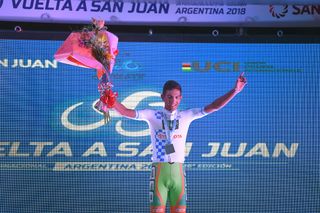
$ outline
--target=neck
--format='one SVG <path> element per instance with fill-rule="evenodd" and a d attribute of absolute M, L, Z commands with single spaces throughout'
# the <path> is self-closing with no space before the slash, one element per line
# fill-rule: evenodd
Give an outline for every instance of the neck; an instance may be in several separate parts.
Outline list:
<path fill-rule="evenodd" d="M 173 110 L 173 109 L 164 108 L 165 110 L 171 112 L 171 113 L 176 111 L 178 109 Z"/>

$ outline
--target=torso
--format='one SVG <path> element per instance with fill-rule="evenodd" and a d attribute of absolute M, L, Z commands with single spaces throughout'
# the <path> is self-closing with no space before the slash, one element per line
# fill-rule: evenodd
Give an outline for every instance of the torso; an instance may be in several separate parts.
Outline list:
<path fill-rule="evenodd" d="M 185 146 L 188 130 L 191 123 L 194 119 L 200 118 L 206 115 L 202 108 L 192 109 L 181 111 L 175 111 L 171 113 L 176 113 L 173 119 L 169 119 L 171 112 L 168 111 L 164 109 L 162 110 L 148 110 L 150 109 L 136 111 L 137 115 L 136 120 L 143 120 L 147 122 L 149 126 L 150 130 L 150 134 L 153 151 L 152 160 L 154 162 L 176 162 L 183 163 L 185 158 Z M 167 139 L 169 135 L 168 128 L 171 133 L 171 142 L 173 145 L 175 152 L 171 154 L 166 154 L 165 150 L 165 146 L 168 142 Z M 172 129 L 173 123 L 176 123 L 175 127 L 176 128 Z M 165 121 L 168 124 L 167 129 L 164 123 Z M 177 120 L 174 122 L 173 120 Z"/>

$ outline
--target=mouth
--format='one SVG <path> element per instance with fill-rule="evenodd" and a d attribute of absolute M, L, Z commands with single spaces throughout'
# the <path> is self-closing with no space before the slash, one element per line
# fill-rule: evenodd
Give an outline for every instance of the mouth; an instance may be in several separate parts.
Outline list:
<path fill-rule="evenodd" d="M 167 107 L 166 108 L 170 110 L 175 109 L 176 106 L 174 105 L 167 105 Z"/>
<path fill-rule="evenodd" d="M 176 105 L 171 105 L 170 108 L 176 108 L 178 106 Z"/>

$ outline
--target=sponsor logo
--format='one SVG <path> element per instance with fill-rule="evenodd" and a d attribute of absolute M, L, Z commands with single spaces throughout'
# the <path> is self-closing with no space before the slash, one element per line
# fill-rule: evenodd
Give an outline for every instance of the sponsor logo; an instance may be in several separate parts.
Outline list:
<path fill-rule="evenodd" d="M 182 71 L 185 72 L 208 72 L 213 69 L 214 70 L 218 72 L 240 72 L 240 62 L 226 61 L 219 61 L 215 62 L 209 61 L 194 61 L 191 63 L 182 63 Z"/>
<path fill-rule="evenodd" d="M 279 19 L 280 18 L 285 17 L 285 16 L 288 12 L 288 5 L 277 6 L 273 5 L 269 5 L 269 11 L 272 16 Z"/>
<path fill-rule="evenodd" d="M 292 7 L 293 11 L 292 14 L 295 15 L 320 15 L 320 5 L 293 5 Z"/>
<path fill-rule="evenodd" d="M 160 140 L 166 140 L 167 139 L 166 134 L 162 132 L 158 132 L 156 135 L 156 138 Z"/>
<path fill-rule="evenodd" d="M 285 17 L 288 14 L 290 14 L 294 16 L 297 15 L 320 15 L 320 5 L 290 5 L 290 8 L 289 7 L 288 5 L 269 5 L 269 11 L 272 16 L 278 19 Z M 293 12 L 289 13 L 288 13 L 289 9 Z"/>
<path fill-rule="evenodd" d="M 245 70 L 247 72 L 302 72 L 303 70 L 299 68 L 295 68 L 277 67 L 277 66 L 267 62 L 261 61 L 249 61 L 245 62 L 235 61 L 194 61 L 190 63 L 182 63 L 182 71 L 187 73 L 188 72 L 208 73 L 208 72 L 212 71 L 219 72 L 241 72 L 241 70 Z"/>

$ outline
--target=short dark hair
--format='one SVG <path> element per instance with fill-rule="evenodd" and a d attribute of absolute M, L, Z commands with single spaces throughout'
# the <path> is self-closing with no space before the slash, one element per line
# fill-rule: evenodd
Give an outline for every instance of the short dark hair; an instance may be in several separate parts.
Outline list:
<path fill-rule="evenodd" d="M 179 93 L 182 93 L 181 85 L 177 82 L 173 80 L 169 80 L 163 85 L 163 89 L 162 94 L 164 95 L 167 90 L 177 89 L 181 92 Z"/>

